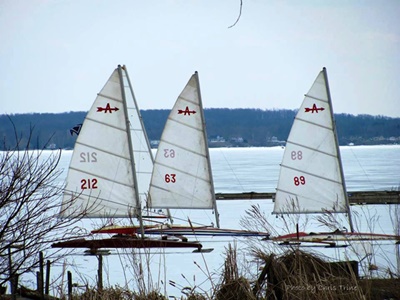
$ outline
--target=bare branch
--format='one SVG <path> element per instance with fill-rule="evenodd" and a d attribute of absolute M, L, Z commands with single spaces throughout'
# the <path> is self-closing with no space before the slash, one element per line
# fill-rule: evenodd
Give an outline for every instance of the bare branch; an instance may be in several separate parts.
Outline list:
<path fill-rule="evenodd" d="M 230 26 L 227 28 L 231 28 L 235 26 L 238 22 L 241 16 L 242 12 L 242 4 L 243 4 L 242 0 L 240 0 L 240 9 L 239 14 L 235 22 Z"/>
<path fill-rule="evenodd" d="M 74 225 L 78 222 L 84 214 L 64 219 L 59 218 L 61 203 L 60 199 L 65 186 L 60 182 L 59 177 L 62 171 L 58 166 L 61 156 L 61 150 L 55 151 L 43 150 L 29 150 L 29 143 L 32 136 L 32 126 L 26 147 L 21 146 L 22 137 L 18 137 L 14 126 L 16 139 L 18 139 L 14 148 L 0 153 L 0 286 L 14 276 L 34 272 L 38 264 L 38 252 L 50 249 L 50 244 L 59 237 L 68 235 L 72 238 L 81 234 Z M 57 252 L 53 250 L 46 253 L 46 259 L 55 258 Z M 69 203 L 64 203 L 64 208 L 72 205 L 74 199 L 72 197 Z"/>

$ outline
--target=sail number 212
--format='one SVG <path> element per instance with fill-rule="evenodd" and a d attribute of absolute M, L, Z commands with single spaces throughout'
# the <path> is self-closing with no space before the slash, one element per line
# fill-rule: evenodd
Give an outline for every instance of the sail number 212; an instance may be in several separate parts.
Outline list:
<path fill-rule="evenodd" d="M 81 182 L 81 188 L 82 190 L 87 189 L 96 189 L 99 187 L 97 186 L 98 180 L 95 178 L 91 178 L 93 179 L 82 179 Z"/>

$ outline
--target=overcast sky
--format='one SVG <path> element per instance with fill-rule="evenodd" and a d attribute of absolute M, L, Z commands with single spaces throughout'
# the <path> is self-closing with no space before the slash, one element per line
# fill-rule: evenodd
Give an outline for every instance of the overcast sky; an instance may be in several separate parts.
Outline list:
<path fill-rule="evenodd" d="M 335 113 L 366 114 L 400 117 L 400 0 L 338 0 L 332 1 L 318 0 L 244 0 L 241 18 L 233 28 L 227 28 L 237 20 L 241 0 L 0 0 L 0 114 L 39 112 L 87 111 L 98 93 L 116 66 L 123 63 L 127 66 L 140 109 L 171 109 L 175 100 L 195 70 L 199 72 L 204 108 L 226 108 L 297 109 L 322 67 L 327 68 Z"/>

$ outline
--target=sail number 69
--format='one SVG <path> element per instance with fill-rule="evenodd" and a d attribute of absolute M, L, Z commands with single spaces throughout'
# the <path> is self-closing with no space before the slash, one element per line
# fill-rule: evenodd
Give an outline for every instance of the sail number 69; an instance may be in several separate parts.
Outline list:
<path fill-rule="evenodd" d="M 294 177 L 294 184 L 297 186 L 301 185 L 305 185 L 306 181 L 304 176 L 296 177 L 298 176 Z"/>

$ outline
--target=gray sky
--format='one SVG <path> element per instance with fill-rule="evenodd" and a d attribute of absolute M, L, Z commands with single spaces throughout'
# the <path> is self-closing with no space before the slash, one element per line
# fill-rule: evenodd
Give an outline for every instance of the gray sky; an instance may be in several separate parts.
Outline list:
<path fill-rule="evenodd" d="M 235 27 L 228 29 L 238 17 L 240 0 L 6 0 L 0 0 L 0 113 L 87 111 L 115 67 L 120 63 L 127 66 L 140 109 L 170 109 L 194 70 L 199 72 L 204 107 L 209 108 L 225 108 L 297 109 L 321 68 L 327 67 L 335 113 L 366 114 L 400 117 L 400 0 L 338 0 L 332 1 L 318 0 L 243 0 L 242 16 Z"/>

